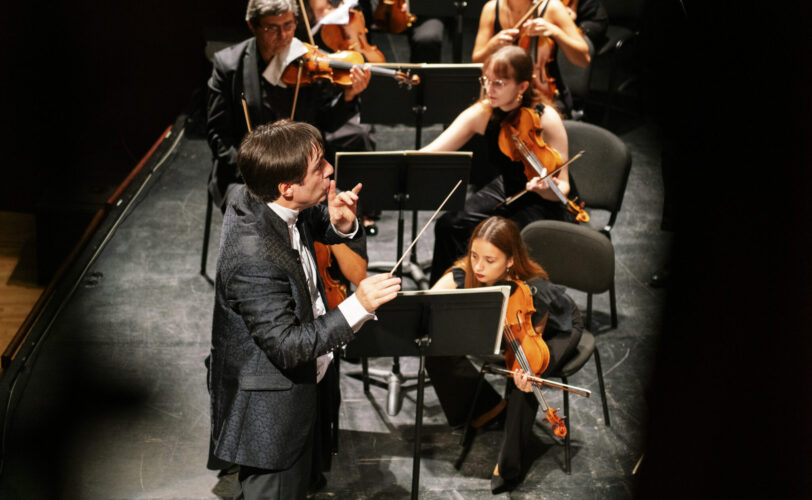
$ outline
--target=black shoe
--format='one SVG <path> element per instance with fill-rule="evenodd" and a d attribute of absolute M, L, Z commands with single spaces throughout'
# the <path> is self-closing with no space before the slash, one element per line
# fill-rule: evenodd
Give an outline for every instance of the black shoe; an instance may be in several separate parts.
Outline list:
<path fill-rule="evenodd" d="M 648 284 L 653 288 L 662 288 L 666 287 L 670 278 L 670 273 L 668 269 L 662 269 L 652 274 Z"/>
<path fill-rule="evenodd" d="M 364 230 L 367 236 L 373 237 L 374 236 L 378 234 L 378 228 L 376 224 L 372 224 L 370 225 L 364 226 Z"/>
<path fill-rule="evenodd" d="M 316 479 L 312 480 L 308 488 L 307 495 L 309 497 L 315 494 L 324 488 L 327 484 L 327 480 L 324 474 L 320 473 Z"/>
<path fill-rule="evenodd" d="M 496 475 L 492 475 L 490 484 L 491 486 L 491 490 L 494 495 L 503 493 L 511 491 L 518 485 L 518 481 L 514 479 L 506 479 L 500 476 Z"/>

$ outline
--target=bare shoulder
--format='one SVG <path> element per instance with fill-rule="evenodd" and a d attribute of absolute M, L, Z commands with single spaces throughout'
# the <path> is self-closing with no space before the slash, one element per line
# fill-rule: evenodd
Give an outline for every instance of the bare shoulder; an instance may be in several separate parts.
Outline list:
<path fill-rule="evenodd" d="M 542 127 L 545 130 L 549 129 L 564 130 L 563 121 L 560 115 L 553 106 L 547 105 L 546 104 L 540 118 Z"/>
<path fill-rule="evenodd" d="M 475 103 L 465 110 L 466 118 L 472 130 L 481 135 L 484 134 L 488 122 L 492 114 L 492 108 L 483 99 Z"/>
<path fill-rule="evenodd" d="M 488 0 L 484 5 L 481 12 L 480 17 L 482 19 L 489 15 L 489 18 L 494 18 L 495 14 L 496 0 Z"/>

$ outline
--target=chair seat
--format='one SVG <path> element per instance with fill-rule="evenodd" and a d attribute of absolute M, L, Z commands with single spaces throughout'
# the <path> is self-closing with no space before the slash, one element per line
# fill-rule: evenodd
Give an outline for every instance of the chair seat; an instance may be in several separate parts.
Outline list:
<path fill-rule="evenodd" d="M 568 377 L 580 370 L 592 355 L 595 349 L 595 337 L 589 332 L 584 329 L 578 345 L 576 354 L 560 369 L 558 373 L 552 374 L 551 376 L 560 378 L 563 377 Z"/>

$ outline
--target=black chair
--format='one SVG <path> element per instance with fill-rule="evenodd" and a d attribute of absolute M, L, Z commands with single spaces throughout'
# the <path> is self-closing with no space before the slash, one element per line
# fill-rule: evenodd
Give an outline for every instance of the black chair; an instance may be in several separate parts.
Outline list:
<path fill-rule="evenodd" d="M 603 60 L 609 59 L 609 74 L 606 87 L 607 99 L 602 125 L 607 125 L 611 111 L 615 108 L 615 96 L 636 79 L 634 75 L 619 84 L 615 83 L 617 76 L 619 60 L 625 48 L 631 46 L 639 36 L 641 13 L 643 5 L 643 0 L 601 0 L 608 14 L 610 23 L 607 29 L 604 42 L 600 46 L 595 48 L 595 53 L 592 63 L 599 63 Z"/>
<path fill-rule="evenodd" d="M 576 351 L 568 361 L 556 372 L 548 375 L 547 378 L 560 378 L 564 384 L 568 384 L 568 378 L 580 370 L 590 358 L 594 356 L 605 422 L 605 426 L 610 426 L 610 420 L 601 363 L 594 336 L 588 330 L 584 329 Z M 470 447 L 473 429 L 472 425 L 473 413 L 486 373 L 492 373 L 491 367 L 504 368 L 504 358 L 500 356 L 491 356 L 483 359 L 479 379 L 472 404 L 469 411 L 464 433 L 460 442 L 463 450 L 455 465 L 459 469 Z M 563 415 L 568 431 L 564 439 L 565 455 L 565 470 L 566 474 L 571 474 L 571 444 L 572 430 L 568 391 L 563 391 Z"/>
<path fill-rule="evenodd" d="M 589 94 L 592 69 L 591 63 L 584 67 L 580 67 L 572 63 L 566 56 L 560 46 L 557 46 L 556 57 L 561 75 L 562 80 L 572 94 L 573 101 L 572 120 L 581 120 L 584 113 L 584 105 L 589 99 Z M 594 57 L 594 48 L 590 39 L 584 36 L 584 39 L 588 45 L 590 58 Z"/>
<path fill-rule="evenodd" d="M 527 245 L 531 258 L 540 264 L 547 272 L 552 282 L 587 293 L 587 312 L 585 324 L 587 330 L 592 329 L 592 295 L 609 291 L 612 327 L 617 327 L 617 313 L 614 282 L 614 249 L 610 240 L 600 232 L 588 227 L 567 222 L 548 220 L 541 220 L 530 223 L 522 229 L 521 235 Z"/>
<path fill-rule="evenodd" d="M 614 250 L 610 240 L 601 233 L 585 226 L 559 221 L 542 220 L 533 222 L 523 228 L 521 235 L 527 246 L 531 258 L 542 265 L 547 272 L 552 282 L 587 293 L 587 315 L 583 332 L 576 353 L 557 373 L 553 373 L 549 377 L 561 378 L 564 383 L 568 383 L 568 378 L 581 369 L 590 357 L 594 357 L 604 413 L 605 425 L 609 427 L 610 421 L 600 358 L 594 336 L 591 332 L 592 294 L 609 291 L 612 317 L 612 327 L 617 327 L 617 316 L 614 291 Z M 570 443 L 572 431 L 569 407 L 569 392 L 563 391 L 564 414 L 569 430 L 565 438 L 565 450 L 566 472 L 570 474 Z"/>
<path fill-rule="evenodd" d="M 580 198 L 589 210 L 595 209 L 609 211 L 609 222 L 598 230 L 611 239 L 611 232 L 621 207 L 632 163 L 631 155 L 625 143 L 614 134 L 606 129 L 588 123 L 565 120 L 564 124 L 568 137 L 570 158 L 583 149 L 584 154 L 569 167 L 570 176 L 573 180 Z"/>

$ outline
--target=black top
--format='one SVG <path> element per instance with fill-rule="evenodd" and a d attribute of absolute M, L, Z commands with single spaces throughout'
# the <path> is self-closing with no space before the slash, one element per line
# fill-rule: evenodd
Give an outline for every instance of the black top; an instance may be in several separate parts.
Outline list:
<path fill-rule="evenodd" d="M 567 87 L 561 76 L 561 73 L 554 53 L 549 61 L 546 64 L 546 68 L 550 78 L 555 82 L 557 93 L 563 93 Z M 508 29 L 513 27 L 503 28 L 499 18 L 499 0 L 496 0 L 495 7 L 494 29 L 494 33 L 497 33 L 503 29 Z M 518 37 L 517 40 L 513 43 L 518 43 Z"/>
<path fill-rule="evenodd" d="M 503 177 L 505 194 L 509 196 L 513 195 L 525 189 L 526 184 L 528 180 L 524 172 L 524 164 L 521 162 L 514 162 L 500 150 L 498 143 L 499 136 L 501 129 L 501 122 L 494 120 L 490 120 L 487 125 L 484 136 L 487 144 L 488 163 Z M 548 204 L 557 208 L 560 203 L 555 201 L 548 200 L 535 195 L 531 198 L 542 204 Z"/>

